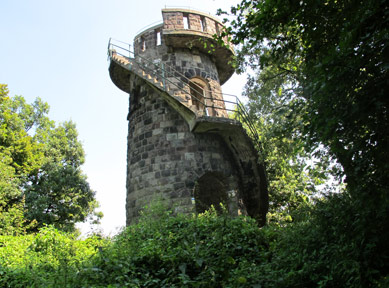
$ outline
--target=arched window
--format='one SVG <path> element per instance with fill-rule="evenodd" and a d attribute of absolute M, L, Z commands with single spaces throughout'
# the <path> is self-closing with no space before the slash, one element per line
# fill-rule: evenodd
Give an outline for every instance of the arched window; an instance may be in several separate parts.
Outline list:
<path fill-rule="evenodd" d="M 205 107 L 204 96 L 204 85 L 200 85 L 203 84 L 199 81 L 190 81 L 189 83 L 191 99 L 192 101 L 192 105 L 194 105 L 197 109 L 199 111 L 203 111 Z"/>
<path fill-rule="evenodd" d="M 213 116 L 214 112 L 213 109 L 211 109 L 207 103 L 211 103 L 210 98 L 210 94 L 207 82 L 199 78 L 195 77 L 190 80 L 189 85 L 190 93 L 192 104 L 192 108 L 193 108 L 200 112 L 202 115 Z"/>
<path fill-rule="evenodd" d="M 227 190 L 228 190 L 226 177 L 222 173 L 218 172 L 207 172 L 201 177 L 197 181 L 194 190 L 195 208 L 197 213 L 202 213 L 207 210 L 213 205 L 217 211 L 221 211 L 220 202 L 227 207 L 228 201 L 228 195 Z"/>

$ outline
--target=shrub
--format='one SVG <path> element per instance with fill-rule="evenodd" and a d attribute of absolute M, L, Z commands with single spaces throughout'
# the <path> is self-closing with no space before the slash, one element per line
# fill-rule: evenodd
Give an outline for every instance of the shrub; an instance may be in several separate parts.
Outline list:
<path fill-rule="evenodd" d="M 74 287 L 77 285 L 74 281 L 76 273 L 83 267 L 83 263 L 96 253 L 98 247 L 105 245 L 106 241 L 95 236 L 82 240 L 78 240 L 75 234 L 61 232 L 52 227 L 41 228 L 37 235 L 7 236 L 0 236 L 0 287 Z"/>
<path fill-rule="evenodd" d="M 242 217 L 232 218 L 225 214 L 218 216 L 214 210 L 197 216 L 179 215 L 173 217 L 166 213 L 162 213 L 158 219 L 152 217 L 144 218 L 136 225 L 129 227 L 114 239 L 112 245 L 102 250 L 89 268 L 79 275 L 79 279 L 85 287 L 98 284 L 104 286 L 113 285 L 119 287 L 129 286 L 134 287 L 239 287 L 245 286 L 250 287 L 258 280 L 251 276 L 253 268 L 269 261 L 268 241 L 253 219 Z"/>
<path fill-rule="evenodd" d="M 145 210 L 138 224 L 128 227 L 112 239 L 104 239 L 94 236 L 79 241 L 74 234 L 67 234 L 49 227 L 43 229 L 36 235 L 14 236 L 0 236 L 0 287 L 255 287 L 388 287 L 388 240 L 385 222 L 389 214 L 362 211 L 347 193 L 325 197 L 311 209 L 300 210 L 299 221 L 279 226 L 272 224 L 260 229 L 252 218 L 244 217 L 233 218 L 224 213 L 218 215 L 214 209 L 199 215 L 174 215 L 162 204 L 152 205 Z M 366 226 L 366 213 L 370 213 L 373 223 Z"/>

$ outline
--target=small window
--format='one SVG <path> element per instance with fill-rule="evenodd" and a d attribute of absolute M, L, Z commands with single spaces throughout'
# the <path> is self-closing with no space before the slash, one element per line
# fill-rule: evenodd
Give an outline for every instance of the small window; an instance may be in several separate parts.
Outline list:
<path fill-rule="evenodd" d="M 188 14 L 183 14 L 183 21 L 184 29 L 189 29 L 189 21 Z"/>
<path fill-rule="evenodd" d="M 205 17 L 201 17 L 200 19 L 201 31 L 204 32 L 206 31 L 205 22 Z"/>
<path fill-rule="evenodd" d="M 137 109 L 138 109 L 140 105 L 139 100 L 141 94 L 140 93 L 140 86 L 136 86 L 130 93 L 130 97 L 129 100 L 130 104 L 129 115 Z"/>
<path fill-rule="evenodd" d="M 216 34 L 219 36 L 220 35 L 219 24 L 215 22 Z"/>
<path fill-rule="evenodd" d="M 146 50 L 146 42 L 144 38 L 142 36 L 141 39 L 141 50 L 144 51 Z"/>
<path fill-rule="evenodd" d="M 161 35 L 161 31 L 160 30 L 156 30 L 156 46 L 160 46 L 162 43 Z"/>

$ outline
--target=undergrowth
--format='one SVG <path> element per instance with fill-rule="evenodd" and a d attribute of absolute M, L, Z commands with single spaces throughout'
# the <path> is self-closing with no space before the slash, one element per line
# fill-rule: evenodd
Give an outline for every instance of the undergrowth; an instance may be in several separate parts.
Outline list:
<path fill-rule="evenodd" d="M 369 238 L 358 232 L 360 212 L 353 210 L 346 195 L 329 197 L 316 205 L 315 209 L 305 211 L 298 222 L 282 226 L 270 225 L 260 229 L 252 218 L 244 217 L 233 218 L 225 214 L 219 215 L 213 210 L 200 215 L 173 215 L 160 203 L 146 209 L 138 224 L 128 227 L 112 239 L 103 239 L 96 235 L 80 241 L 75 235 L 61 232 L 51 227 L 43 228 L 37 235 L 13 236 L 0 236 L 0 287 L 7 287 L 388 287 L 388 249 L 383 244 L 386 239 L 377 237 Z M 375 232 L 385 236 L 384 230 Z"/>

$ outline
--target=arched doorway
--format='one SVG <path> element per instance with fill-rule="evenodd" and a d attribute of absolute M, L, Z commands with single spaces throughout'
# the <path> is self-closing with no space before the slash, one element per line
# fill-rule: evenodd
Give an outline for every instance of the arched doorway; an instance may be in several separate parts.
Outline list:
<path fill-rule="evenodd" d="M 213 116 L 213 112 L 211 108 L 206 106 L 208 106 L 213 101 L 210 101 L 210 94 L 207 82 L 202 79 L 195 77 L 190 80 L 189 85 L 191 99 L 192 103 L 192 107 L 198 111 L 203 115 L 209 116 Z"/>
<path fill-rule="evenodd" d="M 220 203 L 227 207 L 228 201 L 228 196 L 227 189 L 228 191 L 227 181 L 226 177 L 222 173 L 218 172 L 207 172 L 197 180 L 194 188 L 195 208 L 197 213 L 202 213 L 209 209 L 213 205 L 218 212 L 221 212 L 221 208 Z"/>

